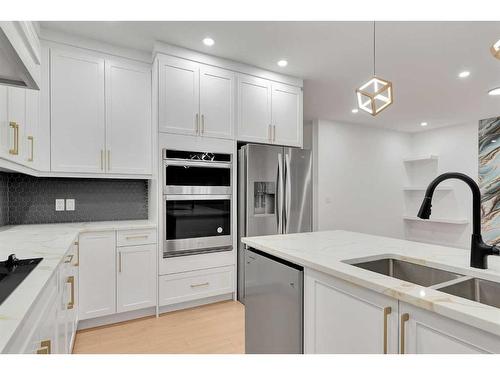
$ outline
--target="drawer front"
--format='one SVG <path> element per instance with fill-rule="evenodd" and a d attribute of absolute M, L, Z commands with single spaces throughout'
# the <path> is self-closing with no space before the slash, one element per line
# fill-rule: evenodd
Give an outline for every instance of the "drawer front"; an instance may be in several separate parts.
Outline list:
<path fill-rule="evenodd" d="M 156 229 L 144 229 L 140 230 L 138 229 L 136 230 L 131 230 L 117 231 L 117 246 L 128 246 L 148 244 L 153 244 L 157 243 Z"/>
<path fill-rule="evenodd" d="M 228 266 L 226 267 L 221 267 L 175 274 L 160 276 L 159 287 L 159 304 L 163 306 L 193 300 L 224 294 L 231 293 L 234 291 L 234 266 Z"/>

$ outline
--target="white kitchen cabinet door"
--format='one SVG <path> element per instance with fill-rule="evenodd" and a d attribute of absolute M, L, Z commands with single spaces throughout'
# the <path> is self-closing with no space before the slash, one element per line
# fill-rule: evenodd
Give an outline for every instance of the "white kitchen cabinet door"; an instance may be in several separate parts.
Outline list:
<path fill-rule="evenodd" d="M 85 233 L 79 236 L 79 320 L 88 319 L 115 313 L 116 311 L 116 262 L 115 231 L 109 231 L 111 232 Z"/>
<path fill-rule="evenodd" d="M 117 312 L 124 312 L 148 307 L 156 305 L 156 282 L 157 278 L 156 265 L 156 244 L 121 247 L 117 247 Z"/>
<path fill-rule="evenodd" d="M 400 302 L 400 352 L 406 354 L 471 354 L 500 353 L 500 337 L 491 334 L 487 332 L 450 319 L 430 311 L 424 310 L 406 303 Z"/>
<path fill-rule="evenodd" d="M 319 272 L 305 269 L 304 294 L 304 345 L 305 353 L 356 354 L 373 354 L 398 353 L 398 301 L 382 295 Z"/>
<path fill-rule="evenodd" d="M 74 244 L 65 260 L 66 261 L 67 269 L 65 280 L 66 299 L 64 301 L 64 305 L 66 309 L 65 319 L 66 331 L 66 337 L 65 348 L 68 353 L 72 353 L 73 346 L 76 335 L 76 331 L 78 322 L 79 296 L 79 287 L 78 289 L 79 274 L 78 245 Z"/>
<path fill-rule="evenodd" d="M 105 64 L 106 108 L 106 173 L 135 174 L 151 174 L 152 152 L 151 105 L 151 70 L 149 65 L 116 60 L 106 60 Z"/>
<path fill-rule="evenodd" d="M 59 339 L 58 334 L 58 303 L 49 303 L 46 308 L 46 309 L 42 314 L 39 324 L 36 329 L 36 335 L 38 343 L 33 354 L 65 354 L 59 352 L 58 339 Z"/>
<path fill-rule="evenodd" d="M 271 82 L 267 80 L 251 76 L 240 74 L 238 77 L 238 90 L 237 111 L 238 131 L 237 140 L 256 142 L 267 143 L 272 143 L 271 124 Z"/>
<path fill-rule="evenodd" d="M 159 131 L 162 132 L 195 135 L 199 133 L 200 120 L 199 111 L 199 64 L 186 60 L 168 56 L 161 56 L 159 59 Z"/>
<path fill-rule="evenodd" d="M 233 139 L 233 133 L 235 102 L 235 74 L 230 71 L 210 66 L 200 65 L 200 72 L 200 135 L 211 137 Z"/>
<path fill-rule="evenodd" d="M 104 59 L 72 50 L 51 49 L 50 69 L 51 123 L 51 170 L 57 172 L 104 173 L 105 125 L 104 76 Z"/>
<path fill-rule="evenodd" d="M 280 145 L 301 147 L 303 135 L 302 96 L 302 92 L 301 88 L 283 84 L 272 83 L 272 115 L 273 135 L 273 142 Z"/>
<path fill-rule="evenodd" d="M 21 150 L 22 152 L 22 163 L 31 168 L 38 169 L 38 155 L 40 155 L 41 150 L 36 143 L 38 139 L 39 111 L 39 91 L 31 90 L 26 90 L 26 125 L 23 133 L 22 146 Z"/>
<path fill-rule="evenodd" d="M 11 143 L 10 130 L 8 116 L 8 86 L 0 85 L 0 157 L 4 158 L 8 158 L 9 151 Z"/>
<path fill-rule="evenodd" d="M 6 155 L 8 159 L 20 163 L 23 161 L 23 141 L 26 128 L 26 90 L 21 88 L 12 87 L 8 87 L 7 94 L 7 116 L 8 120 L 7 129 L 8 149 Z"/>

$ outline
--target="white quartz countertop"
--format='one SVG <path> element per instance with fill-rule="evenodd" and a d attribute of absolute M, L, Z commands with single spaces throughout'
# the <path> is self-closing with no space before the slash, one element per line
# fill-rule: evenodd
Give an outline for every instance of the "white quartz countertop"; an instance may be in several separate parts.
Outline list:
<path fill-rule="evenodd" d="M 458 297 L 353 266 L 343 261 L 360 258 L 368 260 L 384 255 L 401 259 L 420 264 L 494 281 L 500 282 L 500 257 L 490 256 L 488 271 L 469 267 L 470 250 L 466 250 L 345 231 L 324 231 L 318 232 L 243 238 L 242 241 L 249 246 L 293 263 L 328 274 L 358 285 L 461 322 L 500 336 L 500 309 Z"/>
<path fill-rule="evenodd" d="M 135 220 L 133 221 L 118 221 L 96 222 L 53 224 L 7 226 L 0 228 L 0 260 L 6 260 L 8 255 L 14 253 L 19 259 L 43 257 L 42 261 L 10 295 L 0 306 L 0 354 L 20 326 L 39 295 L 80 233 L 113 230 L 143 229 L 156 228 L 156 223 L 146 220 Z"/>

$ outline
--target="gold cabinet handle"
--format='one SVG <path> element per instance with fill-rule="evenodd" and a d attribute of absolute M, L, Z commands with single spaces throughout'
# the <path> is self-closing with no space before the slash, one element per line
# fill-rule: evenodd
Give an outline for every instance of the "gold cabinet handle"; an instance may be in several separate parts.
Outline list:
<path fill-rule="evenodd" d="M 143 239 L 141 238 L 147 239 L 148 237 L 148 235 L 136 235 L 134 236 L 125 236 L 126 240 L 139 239 Z"/>
<path fill-rule="evenodd" d="M 67 280 L 67 284 L 68 282 L 71 286 L 71 298 L 67 305 L 67 309 L 72 309 L 74 308 L 75 298 L 75 281 L 74 276 L 69 276 Z"/>
<path fill-rule="evenodd" d="M 28 141 L 32 142 L 31 143 L 31 151 L 30 156 L 27 160 L 27 161 L 32 162 L 34 161 L 34 137 L 30 135 L 31 136 L 27 136 Z"/>
<path fill-rule="evenodd" d="M 400 340 L 401 340 L 400 347 L 400 354 L 405 354 L 405 324 L 409 319 L 409 314 L 407 313 L 405 313 L 401 315 L 400 328 L 401 335 Z"/>
<path fill-rule="evenodd" d="M 10 122 L 9 125 L 14 131 L 14 147 L 11 149 L 9 149 L 9 154 L 14 155 L 18 155 L 19 151 L 19 124 L 18 124 L 15 122 Z"/>
<path fill-rule="evenodd" d="M 199 134 L 199 115 L 197 112 L 195 122 L 195 128 L 196 134 Z"/>
<path fill-rule="evenodd" d="M 204 118 L 204 114 L 202 114 L 201 117 L 201 134 L 204 134 L 205 122 Z"/>
<path fill-rule="evenodd" d="M 383 311 L 384 315 L 383 328 L 383 353 L 387 355 L 388 349 L 388 318 L 392 311 L 392 307 L 385 307 Z"/>
<path fill-rule="evenodd" d="M 102 171 L 104 168 L 104 150 L 101 149 L 100 156 L 101 157 L 100 162 L 100 167 Z"/>
<path fill-rule="evenodd" d="M 76 253 L 77 255 L 77 259 L 75 264 L 73 265 L 76 267 L 80 266 L 79 265 L 79 243 L 80 242 L 76 241 L 75 240 L 74 245 L 78 246 L 77 247 Z"/>
<path fill-rule="evenodd" d="M 200 287 L 204 286 L 208 286 L 209 284 L 209 282 L 204 282 L 206 283 L 192 284 L 189 286 L 192 288 Z"/>
<path fill-rule="evenodd" d="M 64 263 L 71 263 L 72 260 L 74 256 L 73 254 L 66 256 L 66 261 L 65 259 Z"/>
<path fill-rule="evenodd" d="M 40 344 L 40 349 L 38 349 L 36 353 L 39 354 L 51 354 L 51 340 L 42 340 Z"/>
<path fill-rule="evenodd" d="M 272 134 L 273 132 L 273 137 L 272 141 L 275 142 L 276 140 L 276 125 L 273 125 L 273 130 Z"/>
<path fill-rule="evenodd" d="M 107 152 L 107 159 L 108 171 L 111 170 L 111 152 L 109 149 Z"/>
<path fill-rule="evenodd" d="M 268 126 L 268 140 L 271 141 L 272 141 L 272 126 L 270 123 Z"/>
<path fill-rule="evenodd" d="M 119 273 L 123 272 L 122 271 L 122 255 L 121 251 L 118 253 L 119 257 L 119 263 L 118 261 L 119 269 Z"/>

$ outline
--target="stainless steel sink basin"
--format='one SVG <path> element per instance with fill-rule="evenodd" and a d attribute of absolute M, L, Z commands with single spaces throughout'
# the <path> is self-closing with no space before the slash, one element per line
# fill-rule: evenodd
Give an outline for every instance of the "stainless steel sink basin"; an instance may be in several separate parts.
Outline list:
<path fill-rule="evenodd" d="M 482 279 L 470 278 L 471 279 L 464 280 L 442 288 L 438 288 L 439 291 L 478 302 L 484 304 L 495 307 L 500 308 L 500 283 L 498 283 Z"/>
<path fill-rule="evenodd" d="M 452 272 L 416 264 L 392 258 L 384 258 L 376 260 L 356 263 L 351 263 L 351 265 L 358 267 L 381 274 L 393 277 L 402 280 L 426 287 L 457 279 L 463 275 Z"/>

